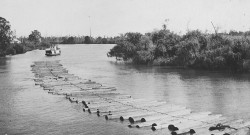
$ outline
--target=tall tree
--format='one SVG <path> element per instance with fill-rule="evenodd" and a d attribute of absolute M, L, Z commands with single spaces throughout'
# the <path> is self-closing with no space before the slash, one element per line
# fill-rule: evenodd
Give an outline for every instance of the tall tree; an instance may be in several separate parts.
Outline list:
<path fill-rule="evenodd" d="M 41 34 L 38 30 L 34 30 L 34 32 L 33 30 L 29 36 L 28 40 L 29 40 L 35 43 L 36 44 L 41 42 Z"/>
<path fill-rule="evenodd" d="M 0 56 L 5 56 L 5 52 L 12 39 L 12 32 L 10 28 L 11 27 L 9 23 L 9 21 L 8 21 L 4 18 L 0 17 Z"/>

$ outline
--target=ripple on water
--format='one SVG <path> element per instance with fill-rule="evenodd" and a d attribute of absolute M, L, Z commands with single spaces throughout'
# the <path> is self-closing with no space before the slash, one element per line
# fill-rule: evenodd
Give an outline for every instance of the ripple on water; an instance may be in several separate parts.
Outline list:
<path fill-rule="evenodd" d="M 143 98 L 167 101 L 168 102 L 185 106 L 195 111 L 208 111 L 225 115 L 230 117 L 243 118 L 250 118 L 250 108 L 248 107 L 250 104 L 250 82 L 249 74 L 229 75 L 225 73 L 174 69 L 163 67 L 137 66 L 118 64 L 111 59 L 107 58 L 106 54 L 113 45 L 66 45 L 61 47 L 63 54 L 57 57 L 44 57 L 44 51 L 37 50 L 5 59 L 0 59 L 0 134 L 35 134 L 40 135 L 49 134 L 53 135 L 70 134 L 82 134 L 87 135 L 91 134 L 100 135 L 114 135 L 157 134 L 162 132 L 152 132 L 148 130 L 133 129 L 129 129 L 125 123 L 106 121 L 102 118 L 82 112 L 81 106 L 70 102 L 63 97 L 49 94 L 41 88 L 34 85 L 33 76 L 30 66 L 33 61 L 50 60 L 58 60 L 72 73 L 83 78 L 92 80 L 110 86 L 115 86 L 120 91 L 126 94 L 129 94 L 136 98 Z"/>

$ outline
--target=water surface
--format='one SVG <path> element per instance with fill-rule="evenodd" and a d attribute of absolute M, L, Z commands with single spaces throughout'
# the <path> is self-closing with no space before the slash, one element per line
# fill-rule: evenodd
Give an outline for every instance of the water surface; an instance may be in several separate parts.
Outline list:
<path fill-rule="evenodd" d="M 83 113 L 81 105 L 71 103 L 62 96 L 51 95 L 42 90 L 39 86 L 35 86 L 33 80 L 34 76 L 31 72 L 30 66 L 34 61 L 47 60 L 60 60 L 63 66 L 67 68 L 69 72 L 86 79 L 90 79 L 94 81 L 102 83 L 104 85 L 117 87 L 118 91 L 131 95 L 135 98 L 144 98 L 164 101 L 175 104 L 186 106 L 196 112 L 205 111 L 210 111 L 216 114 L 222 114 L 228 117 L 250 119 L 250 97 L 250 78 L 249 74 L 234 74 L 218 72 L 204 71 L 198 71 L 183 69 L 174 69 L 167 67 L 140 66 L 126 65 L 117 62 L 112 58 L 107 58 L 106 54 L 113 45 L 61 45 L 62 55 L 54 57 L 46 57 L 43 50 L 36 50 L 23 54 L 0 59 L 0 134 L 85 134 L 93 134 L 102 135 L 100 134 L 114 135 L 118 134 L 122 135 L 131 134 L 157 134 L 157 132 L 153 132 L 149 130 L 129 129 L 126 123 L 107 121 L 94 115 Z"/>

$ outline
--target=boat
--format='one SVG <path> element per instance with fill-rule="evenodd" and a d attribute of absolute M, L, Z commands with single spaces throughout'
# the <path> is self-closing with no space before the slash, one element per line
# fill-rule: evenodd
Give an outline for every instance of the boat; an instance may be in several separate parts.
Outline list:
<path fill-rule="evenodd" d="M 48 56 L 56 56 L 61 54 L 61 49 L 57 46 L 59 45 L 51 45 L 50 48 L 46 49 L 45 51 L 45 55 Z"/>

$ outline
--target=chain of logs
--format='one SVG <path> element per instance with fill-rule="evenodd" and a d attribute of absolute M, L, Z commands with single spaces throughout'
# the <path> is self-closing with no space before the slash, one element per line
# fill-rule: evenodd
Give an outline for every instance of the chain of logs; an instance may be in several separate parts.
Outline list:
<path fill-rule="evenodd" d="M 99 117 L 103 117 L 106 120 L 127 121 L 130 128 L 142 128 L 140 129 L 148 128 L 156 132 L 160 129 L 166 129 L 166 135 L 191 135 L 195 134 L 200 135 L 250 135 L 249 126 L 250 128 L 250 121 L 237 120 L 233 119 L 229 119 L 220 115 L 211 114 L 210 112 L 193 112 L 189 109 L 185 107 L 171 104 L 170 103 L 143 99 L 134 99 L 129 95 L 118 92 L 115 87 L 109 87 L 93 81 L 79 78 L 79 77 L 69 73 L 60 63 L 59 61 L 38 61 L 31 65 L 32 71 L 35 75 L 35 85 L 39 85 L 50 94 L 59 95 L 64 95 L 71 102 L 82 104 L 84 112 L 95 114 Z"/>

